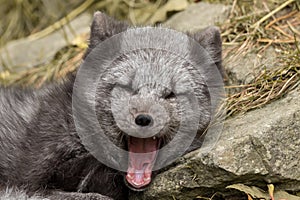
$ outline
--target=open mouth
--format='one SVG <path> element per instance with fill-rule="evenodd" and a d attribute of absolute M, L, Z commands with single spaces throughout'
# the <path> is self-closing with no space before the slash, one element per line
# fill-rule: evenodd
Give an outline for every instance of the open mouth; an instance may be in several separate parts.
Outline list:
<path fill-rule="evenodd" d="M 128 149 L 129 153 L 128 168 L 126 178 L 127 182 L 135 189 L 141 189 L 148 185 L 151 181 L 152 170 L 156 160 L 158 154 L 158 150 L 160 146 L 161 140 L 155 137 L 149 138 L 138 138 L 130 136 L 128 139 Z"/>

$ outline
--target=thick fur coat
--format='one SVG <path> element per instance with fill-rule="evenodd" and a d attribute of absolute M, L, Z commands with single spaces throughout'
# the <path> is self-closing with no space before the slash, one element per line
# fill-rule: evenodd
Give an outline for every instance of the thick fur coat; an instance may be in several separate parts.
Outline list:
<path fill-rule="evenodd" d="M 76 131 L 72 113 L 72 98 L 75 75 L 71 74 L 61 83 L 47 85 L 38 90 L 28 89 L 19 89 L 14 87 L 0 88 L 0 188 L 5 199 L 13 199 L 17 196 L 25 195 L 34 199 L 93 199 L 97 200 L 106 199 L 127 199 L 129 190 L 124 181 L 125 173 L 107 167 L 87 151 Z M 157 137 L 162 138 L 163 143 L 168 143 L 175 135 L 178 118 L 182 113 L 175 103 L 176 97 L 172 91 L 163 90 L 151 84 L 143 88 L 139 87 L 145 82 L 144 77 L 146 69 L 141 70 L 138 65 L 133 63 L 142 62 L 138 59 L 143 57 L 145 62 L 152 62 L 164 65 L 177 63 L 178 70 L 186 65 L 176 62 L 176 58 L 169 54 L 155 51 L 145 51 L 143 56 L 131 55 L 117 60 L 115 64 L 125 69 L 127 67 L 132 69 L 134 73 L 124 70 L 124 74 L 130 77 L 132 91 L 123 91 L 121 86 L 118 90 L 120 98 L 125 96 L 137 104 L 135 116 L 149 104 L 157 103 L 166 108 L 168 119 L 168 127 L 164 127 Z M 116 145 L 125 149 L 130 147 L 123 140 L 129 137 L 122 129 L 122 124 L 116 124 L 111 111 L 105 106 L 109 99 L 107 95 L 110 84 L 109 83 L 98 88 L 96 99 L 98 103 L 96 107 L 99 121 L 104 123 L 106 133 Z M 132 28 L 125 23 L 117 21 L 99 12 L 96 12 L 91 28 L 90 44 L 83 59 L 87 59 L 92 51 L 98 44 L 115 35 Z M 217 28 L 211 27 L 202 32 L 190 35 L 208 51 L 215 64 L 221 69 L 221 41 L 219 32 Z M 196 82 L 195 89 L 197 96 L 202 99 L 201 110 L 201 122 L 199 126 L 198 135 L 203 135 L 211 119 L 210 97 L 206 87 Z M 169 71 L 167 76 L 158 66 L 157 71 L 148 72 L 151 76 L 161 80 L 163 79 L 165 84 L 173 84 L 170 80 L 180 81 L 180 74 Z M 146 109 L 153 121 L 161 115 Z M 201 142 L 194 141 L 194 146 L 188 151 L 198 148 Z M 147 122 L 146 117 L 142 117 L 137 123 L 142 124 Z M 162 36 L 160 40 L 166 40 L 167 36 Z M 123 102 L 116 102 L 121 106 Z M 159 61 L 154 60 L 159 57 Z M 155 97 L 150 95 L 155 93 Z"/>

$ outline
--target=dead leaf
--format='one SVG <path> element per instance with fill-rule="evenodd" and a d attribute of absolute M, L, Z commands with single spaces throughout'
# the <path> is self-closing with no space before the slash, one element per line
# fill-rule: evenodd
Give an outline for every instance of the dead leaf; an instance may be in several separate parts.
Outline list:
<path fill-rule="evenodd" d="M 272 199 L 279 200 L 300 200 L 300 197 L 298 196 L 292 195 L 284 191 L 279 190 L 279 191 L 274 190 L 274 186 L 271 184 L 268 185 L 268 192 L 266 192 L 259 188 L 254 186 L 247 186 L 243 184 L 235 184 L 225 187 L 228 188 L 236 189 L 245 193 L 248 195 L 248 199 L 249 199 L 249 195 L 254 198 L 264 199 L 269 200 L 271 195 L 271 199 L 272 197 L 272 193 L 274 193 L 274 198 Z"/>
<path fill-rule="evenodd" d="M 298 196 L 292 195 L 284 191 L 280 191 L 282 190 L 278 191 L 275 191 L 274 195 L 274 199 L 277 200 L 300 200 L 300 197 Z"/>
<path fill-rule="evenodd" d="M 251 196 L 248 194 L 247 193 L 248 200 L 253 200 Z"/>
<path fill-rule="evenodd" d="M 269 194 L 271 198 L 271 200 L 274 200 L 274 185 L 273 184 L 269 184 L 267 185 Z"/>
<path fill-rule="evenodd" d="M 254 198 L 270 199 L 268 198 L 270 198 L 268 193 L 259 188 L 253 186 L 251 187 L 247 186 L 243 184 L 235 184 L 225 187 L 228 188 L 236 189 L 250 195 Z"/>

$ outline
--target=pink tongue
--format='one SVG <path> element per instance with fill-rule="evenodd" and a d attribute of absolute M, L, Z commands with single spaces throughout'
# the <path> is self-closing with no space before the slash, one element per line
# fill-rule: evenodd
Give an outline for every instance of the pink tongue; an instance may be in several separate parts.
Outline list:
<path fill-rule="evenodd" d="M 133 187 L 138 188 L 140 188 L 147 185 L 151 182 L 151 177 L 152 169 L 154 165 L 156 158 L 157 153 L 158 141 L 157 139 L 149 138 L 140 138 L 130 137 L 128 144 L 129 150 L 129 161 L 127 174 L 126 178 L 129 184 L 130 183 Z"/>

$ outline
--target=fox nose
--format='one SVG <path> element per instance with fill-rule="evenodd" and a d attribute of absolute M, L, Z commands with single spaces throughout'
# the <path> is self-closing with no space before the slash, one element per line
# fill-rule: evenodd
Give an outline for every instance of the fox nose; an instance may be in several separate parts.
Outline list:
<path fill-rule="evenodd" d="M 149 115 L 143 114 L 139 114 L 135 119 L 135 123 L 140 126 L 146 126 L 150 125 L 153 120 L 151 116 Z"/>

